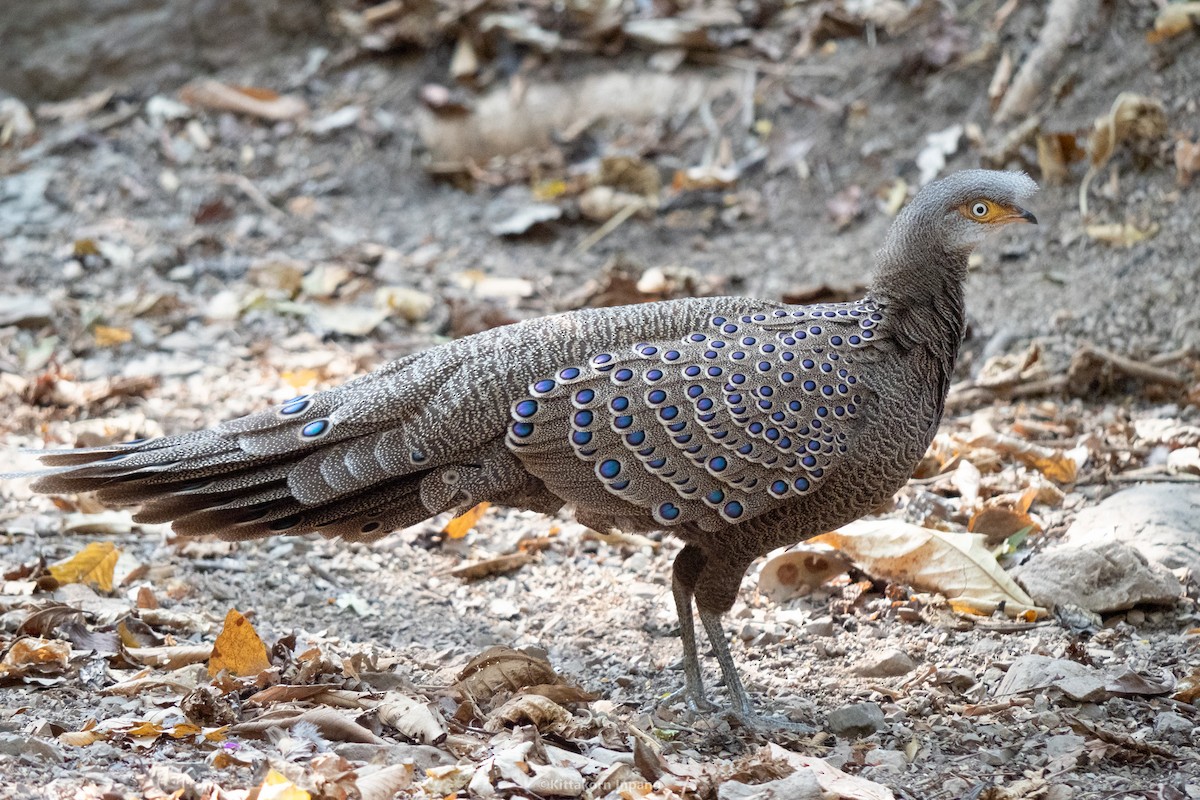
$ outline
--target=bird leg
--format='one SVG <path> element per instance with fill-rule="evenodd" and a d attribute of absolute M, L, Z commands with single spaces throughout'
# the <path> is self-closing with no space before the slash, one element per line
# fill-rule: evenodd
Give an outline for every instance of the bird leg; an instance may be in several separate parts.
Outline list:
<path fill-rule="evenodd" d="M 717 559 L 701 551 L 697 553 L 703 566 L 691 584 L 699 616 L 718 662 L 730 700 L 730 713 L 743 727 L 761 732 L 788 731 L 798 733 L 812 733 L 814 728 L 782 718 L 762 715 L 756 712 L 742 681 L 729 648 L 728 640 L 722 625 L 722 616 L 733 606 L 742 578 L 752 559 L 726 551 L 719 553 Z M 690 660 L 695 673 L 694 688 L 703 696 L 699 665 L 695 655 L 695 644 L 690 605 L 685 610 L 681 604 L 681 592 L 674 581 L 676 603 L 680 608 L 681 633 L 685 652 L 685 674 L 688 678 L 688 697 L 694 697 L 692 676 L 687 674 Z M 680 562 L 688 552 L 690 545 L 677 557 L 675 575 L 687 577 L 690 570 L 680 568 Z"/>
<path fill-rule="evenodd" d="M 695 581 L 704 567 L 703 551 L 689 545 L 682 550 L 674 562 L 672 578 L 672 591 L 676 606 L 683 652 L 683 662 L 685 677 L 685 685 L 668 696 L 665 701 L 669 703 L 683 695 L 692 710 L 699 712 L 713 711 L 717 708 L 707 697 L 704 689 L 696 642 L 692 605 Z"/>

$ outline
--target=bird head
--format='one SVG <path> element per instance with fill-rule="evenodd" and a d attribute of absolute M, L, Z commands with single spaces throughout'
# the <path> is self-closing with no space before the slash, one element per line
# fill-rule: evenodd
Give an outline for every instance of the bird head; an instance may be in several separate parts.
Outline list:
<path fill-rule="evenodd" d="M 914 213 L 922 219 L 920 223 L 935 226 L 947 249 L 953 252 L 969 252 L 991 232 L 1013 223 L 1037 223 L 1036 216 L 1021 206 L 1039 190 L 1037 184 L 1023 172 L 983 170 L 964 170 L 930 184 L 920 191 L 911 205 Z"/>

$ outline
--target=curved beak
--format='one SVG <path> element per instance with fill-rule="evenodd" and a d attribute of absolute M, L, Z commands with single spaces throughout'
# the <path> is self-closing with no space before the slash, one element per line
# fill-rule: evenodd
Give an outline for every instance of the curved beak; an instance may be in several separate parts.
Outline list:
<path fill-rule="evenodd" d="M 1014 221 L 1024 221 L 1033 224 L 1038 224 L 1038 221 L 1034 214 L 1027 210 L 1013 206 L 1014 216 Z"/>

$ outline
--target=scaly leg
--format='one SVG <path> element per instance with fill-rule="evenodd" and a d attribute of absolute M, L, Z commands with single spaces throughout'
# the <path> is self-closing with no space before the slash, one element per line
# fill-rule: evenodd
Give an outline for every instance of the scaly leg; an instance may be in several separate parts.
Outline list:
<path fill-rule="evenodd" d="M 664 702 L 672 702 L 681 696 L 686 697 L 689 706 L 693 711 L 704 712 L 715 710 L 716 706 L 707 699 L 704 689 L 696 641 L 692 604 L 695 578 L 703 568 L 704 559 L 702 551 L 687 545 L 677 557 L 673 565 L 672 587 L 680 628 L 685 678 L 685 685 L 667 697 Z"/>

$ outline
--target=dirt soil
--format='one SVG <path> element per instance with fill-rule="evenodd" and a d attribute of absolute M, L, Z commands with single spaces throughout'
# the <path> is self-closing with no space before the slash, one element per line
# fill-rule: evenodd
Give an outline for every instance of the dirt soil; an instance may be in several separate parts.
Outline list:
<path fill-rule="evenodd" d="M 982 247 L 967 285 L 971 325 L 959 378 L 970 386 L 990 357 L 1024 353 L 1035 342 L 1042 376 L 1061 376 L 1084 344 L 1184 372 L 1185 391 L 1116 375 L 1015 400 L 1001 393 L 952 405 L 946 435 L 989 429 L 1065 449 L 1090 440 L 1094 457 L 1056 503 L 1034 506 L 1041 528 L 1013 559 L 1054 540 L 1078 510 L 1124 485 L 1121 474 L 1149 466 L 1152 445 L 1125 434 L 1138 419 L 1185 427 L 1199 425 L 1190 348 L 1199 347 L 1200 181 L 1188 186 L 1172 159 L 1176 140 L 1200 136 L 1200 32 L 1147 43 L 1160 3 L 1105 3 L 1070 37 L 1063 65 L 1045 88 L 1040 131 L 1085 138 L 1122 91 L 1160 100 L 1167 128 L 1151 142 L 1123 143 L 1092 183 L 1089 220 L 1077 207 L 1086 162 L 1068 164 L 1062 184 L 1046 181 L 1032 138 L 1005 151 L 1006 126 L 992 125 L 988 91 L 1000 52 L 1027 55 L 1044 21 L 1042 4 L 982 1 L 899 32 L 839 37 L 794 66 L 709 52 L 663 73 L 661 51 L 548 57 L 523 64 L 517 78 L 527 86 L 567 86 L 610 73 L 699 81 L 712 89 L 709 102 L 640 123 L 605 120 L 532 156 L 489 159 L 442 176 L 430 175 L 422 87 L 443 81 L 451 47 L 401 57 L 342 52 L 271 57 L 215 77 L 301 96 L 312 110 L 302 123 L 177 106 L 175 87 L 121 86 L 101 107 L 38 123 L 37 132 L 0 148 L 0 469 L 31 467 L 19 448 L 76 446 L 187 431 L 333 384 L 406 353 L 501 323 L 582 305 L 708 292 L 814 299 L 863 284 L 889 222 L 888 192 L 916 188 L 929 135 L 965 126 L 940 173 L 982 164 L 997 153 L 1042 181 L 1036 228 L 1015 226 Z M 530 651 L 598 700 L 576 703 L 573 723 L 550 733 L 450 721 L 451 737 L 406 752 L 422 766 L 477 763 L 523 736 L 579 753 L 626 752 L 652 797 L 715 797 L 721 782 L 776 779 L 761 748 L 767 739 L 913 798 L 1200 798 L 1200 707 L 1161 696 L 1114 694 L 1083 702 L 1041 686 L 1012 699 L 994 695 L 1010 664 L 1035 653 L 1184 680 L 1200 671 L 1195 577 L 1178 604 L 1106 615 L 1099 629 L 955 614 L 941 600 L 861 575 L 779 604 L 757 591 L 757 565 L 725 625 L 750 692 L 764 710 L 813 725 L 817 734 L 761 733 L 659 699 L 682 683 L 678 631 L 668 585 L 674 540 L 599 539 L 569 519 L 491 508 L 464 539 L 449 540 L 439 518 L 369 546 L 305 539 L 196 544 L 107 515 L 83 499 L 34 497 L 23 480 L 0 482 L 3 638 L 11 646 L 37 602 L 52 599 L 84 610 L 80 628 L 109 635 L 147 596 L 184 621 L 122 636 L 122 647 L 211 643 L 231 607 L 246 613 L 269 648 L 278 668 L 293 678 L 311 647 L 326 661 L 304 674 L 349 691 L 408 691 L 448 719 L 463 710 L 443 693 L 470 659 L 496 644 Z M 68 670 L 0 674 L 0 797 L 167 797 L 178 774 L 234 792 L 262 785 L 268 765 L 305 764 L 338 742 L 315 728 L 272 739 L 115 735 L 78 747 L 58 737 L 110 719 L 169 719 L 207 674 L 127 695 L 110 689 L 152 668 L 75 637 Z M 600 239 L 564 186 L 618 154 L 670 177 L 723 159 L 738 173 L 708 190 L 664 192 L 658 210 L 633 215 Z M 20 583 L 94 542 L 112 542 L 144 569 L 110 592 Z M 956 490 L 922 479 L 899 495 L 893 514 L 911 519 L 918 498 L 948 504 L 947 520 L 966 523 Z M 447 574 L 456 566 L 517 551 L 523 541 L 533 557 L 517 571 L 471 582 Z M 832 732 L 830 713 L 876 702 L 884 722 L 861 733 Z M 905 675 L 862 676 L 862 662 L 895 648 L 916 663 Z M 538 204 L 559 206 L 557 217 L 503 237 L 495 226 Z M 993 493 L 1024 491 L 1034 473 L 1005 462 L 994 471 Z M 252 717 L 244 700 L 262 686 L 229 689 L 230 722 Z M 1094 231 L 1102 223 L 1152 235 L 1115 246 Z M 657 778 L 635 729 L 648 733 L 668 774 Z M 371 722 L 386 743 L 420 743 L 422 738 Z M 718 686 L 716 663 L 705 658 L 705 680 Z M 219 796 L 194 786 L 177 796 Z"/>

